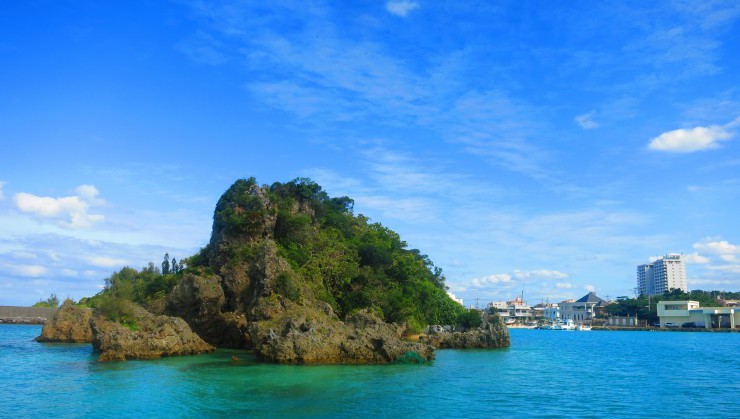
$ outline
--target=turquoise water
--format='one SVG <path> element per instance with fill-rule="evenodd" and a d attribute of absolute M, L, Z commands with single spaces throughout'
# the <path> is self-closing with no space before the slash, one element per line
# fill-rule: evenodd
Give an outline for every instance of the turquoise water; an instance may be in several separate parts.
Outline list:
<path fill-rule="evenodd" d="M 70 344 L 40 344 L 31 340 L 40 333 L 40 326 L 0 325 L 0 417 L 269 417 L 294 416 L 343 417 L 579 417 L 583 418 L 656 417 L 737 417 L 740 410 L 740 334 L 633 332 L 570 332 L 527 330 L 511 330 L 512 348 L 502 350 L 482 351 L 437 351 L 437 360 L 430 365 L 353 366 L 285 366 L 257 364 L 247 352 L 222 351 L 208 355 L 115 363 L 97 363 L 89 345 Z M 234 353 L 244 361 L 230 361 Z"/>

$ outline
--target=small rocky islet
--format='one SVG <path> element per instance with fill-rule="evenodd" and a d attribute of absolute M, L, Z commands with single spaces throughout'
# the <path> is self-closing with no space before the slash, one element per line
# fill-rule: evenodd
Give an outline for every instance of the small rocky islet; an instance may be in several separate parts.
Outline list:
<path fill-rule="evenodd" d="M 428 361 L 434 359 L 434 348 L 498 348 L 510 346 L 508 330 L 498 316 L 466 309 L 448 297 L 441 270 L 416 249 L 409 249 L 396 233 L 352 211 L 353 201 L 347 197 L 331 198 L 315 182 L 300 178 L 284 184 L 258 185 L 254 178 L 237 180 L 217 201 L 210 243 L 198 253 L 182 262 L 187 268 L 173 272 L 160 272 L 151 266 L 139 272 L 128 267 L 106 280 L 106 289 L 94 297 L 80 301 L 89 309 L 66 300 L 52 321 L 45 324 L 38 342 L 91 342 L 101 361 L 140 359 L 211 352 L 217 347 L 251 349 L 260 361 L 291 364 L 381 364 L 402 361 Z M 403 336 L 426 331 L 416 342 Z M 445 324 L 451 327 L 423 326 Z"/>

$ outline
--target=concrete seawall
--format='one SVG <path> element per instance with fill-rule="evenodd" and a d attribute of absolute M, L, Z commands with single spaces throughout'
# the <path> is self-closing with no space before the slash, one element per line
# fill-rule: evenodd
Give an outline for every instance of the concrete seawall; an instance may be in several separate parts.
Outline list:
<path fill-rule="evenodd" d="M 4 306 L 0 306 L 0 323 L 23 324 L 42 324 L 46 321 L 50 321 L 58 310 L 58 308 L 44 307 L 26 307 Z"/>

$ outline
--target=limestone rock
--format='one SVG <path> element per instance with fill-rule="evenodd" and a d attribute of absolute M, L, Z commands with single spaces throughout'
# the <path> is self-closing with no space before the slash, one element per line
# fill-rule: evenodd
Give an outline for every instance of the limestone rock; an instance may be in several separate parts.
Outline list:
<path fill-rule="evenodd" d="M 41 334 L 35 340 L 39 342 L 56 342 L 79 343 L 89 343 L 92 339 L 92 334 L 90 326 L 91 310 L 86 308 L 75 306 L 72 300 L 66 300 L 62 305 L 51 321 L 44 324 Z"/>
<path fill-rule="evenodd" d="M 177 286 L 175 286 L 167 298 L 167 311 L 170 315 L 182 317 L 199 336 L 207 342 L 215 346 L 236 347 L 248 347 L 252 345 L 248 330 L 246 317 L 243 313 L 229 312 L 221 312 L 225 299 L 220 277 L 213 275 L 204 277 L 188 273 Z"/>
<path fill-rule="evenodd" d="M 510 338 L 508 330 L 503 322 L 498 315 L 490 315 L 486 313 L 481 314 L 482 324 L 477 328 L 464 331 L 448 331 L 444 328 L 439 326 L 430 326 L 427 335 L 420 336 L 420 342 L 432 345 L 436 348 L 447 349 L 501 348 L 510 347 Z"/>
<path fill-rule="evenodd" d="M 400 328 L 396 325 L 388 324 L 366 311 L 361 312 L 348 317 L 346 322 L 339 321 L 336 317 L 319 310 L 309 310 L 291 309 L 290 315 L 286 315 L 276 321 L 251 323 L 252 333 L 255 338 L 255 351 L 259 359 L 269 362 L 306 364 L 381 364 L 393 362 L 411 354 L 416 359 L 431 361 L 434 357 L 434 350 L 430 345 L 403 341 L 400 336 Z"/>
<path fill-rule="evenodd" d="M 100 354 L 99 361 L 109 361 L 133 359 L 150 359 L 164 356 L 187 355 L 212 352 L 215 348 L 202 340 L 199 336 L 194 333 L 183 319 L 161 315 L 155 316 L 135 304 L 132 309 L 134 314 L 134 323 L 128 326 L 117 322 L 108 320 L 102 313 L 96 312 L 90 323 L 92 331 L 92 340 L 93 348 Z"/>

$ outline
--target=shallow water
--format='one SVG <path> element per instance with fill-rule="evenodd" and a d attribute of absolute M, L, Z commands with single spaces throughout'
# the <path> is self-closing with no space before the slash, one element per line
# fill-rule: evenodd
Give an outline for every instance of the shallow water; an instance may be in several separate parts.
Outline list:
<path fill-rule="evenodd" d="M 740 333 L 583 332 L 511 330 L 512 348 L 499 350 L 437 351 L 437 360 L 428 365 L 350 366 L 288 366 L 257 364 L 248 352 L 222 351 L 207 355 L 112 363 L 98 363 L 89 344 L 40 344 L 31 340 L 40 333 L 40 326 L 0 325 L 0 417 L 268 417 L 291 416 L 346 417 L 581 417 L 585 418 L 654 417 L 737 417 L 740 406 Z M 242 361 L 230 361 L 235 353 Z"/>

